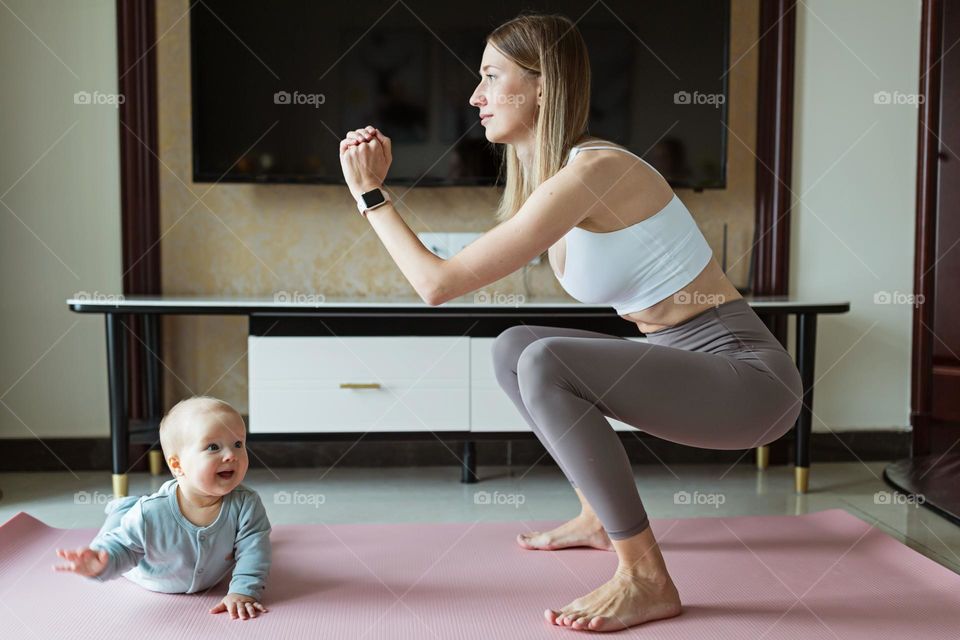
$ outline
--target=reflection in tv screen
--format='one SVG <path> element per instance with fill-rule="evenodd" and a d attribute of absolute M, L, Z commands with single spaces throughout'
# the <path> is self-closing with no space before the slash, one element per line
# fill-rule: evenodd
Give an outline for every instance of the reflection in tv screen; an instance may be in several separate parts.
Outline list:
<path fill-rule="evenodd" d="M 487 33 L 518 13 L 517 3 L 489 2 L 467 10 L 457 3 L 432 0 L 370 1 L 341 7 L 332 3 L 283 0 L 205 0 L 191 8 L 191 37 L 194 180 L 201 182 L 343 183 L 337 147 L 347 131 L 371 124 L 393 139 L 393 163 L 387 180 L 394 185 L 497 185 L 502 147 L 486 141 L 476 108 L 468 102 L 480 79 L 479 68 Z M 575 21 L 587 45 L 591 64 L 591 104 L 588 134 L 622 144 L 654 165 L 677 188 L 720 188 L 725 187 L 729 0 L 607 0 L 603 2 L 523 2 L 523 9 L 563 14 Z"/>

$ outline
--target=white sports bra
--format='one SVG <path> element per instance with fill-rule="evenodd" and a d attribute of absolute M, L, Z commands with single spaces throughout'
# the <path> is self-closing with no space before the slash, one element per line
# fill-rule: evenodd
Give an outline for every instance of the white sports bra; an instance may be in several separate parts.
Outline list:
<path fill-rule="evenodd" d="M 565 256 L 563 276 L 558 279 L 564 290 L 580 302 L 591 304 L 611 304 L 620 316 L 646 309 L 675 293 L 695 279 L 712 259 L 712 251 L 690 213 L 675 193 L 673 198 L 657 213 L 628 227 L 609 232 L 593 232 L 574 226 L 565 236 Z M 656 171 L 651 165 L 626 149 L 610 146 L 572 147 L 566 163 L 582 150 L 597 149 L 612 149 L 630 153 Z"/>

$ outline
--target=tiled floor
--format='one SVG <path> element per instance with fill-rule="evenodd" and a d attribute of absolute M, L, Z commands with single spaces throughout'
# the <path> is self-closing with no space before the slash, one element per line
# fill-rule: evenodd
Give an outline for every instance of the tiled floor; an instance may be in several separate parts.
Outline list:
<path fill-rule="evenodd" d="M 253 469 L 243 483 L 260 492 L 272 524 L 476 521 L 518 521 L 517 531 L 526 530 L 522 521 L 569 518 L 578 512 L 577 498 L 557 469 L 548 467 L 524 468 L 480 467 L 481 483 L 468 485 L 459 483 L 459 469 L 452 467 L 401 468 L 337 468 L 331 469 Z M 926 508 L 901 501 L 882 480 L 883 462 L 817 464 L 811 469 L 809 494 L 794 494 L 792 467 L 773 467 L 761 473 L 744 464 L 732 468 L 722 465 L 637 466 L 634 473 L 648 512 L 654 519 L 723 515 L 794 514 L 840 507 L 960 574 L 960 528 Z M 0 523 L 22 510 L 55 527 L 99 527 L 103 518 L 103 506 L 110 497 L 110 475 L 102 472 L 0 473 Z M 132 473 L 129 493 L 138 495 L 153 492 L 168 478 Z"/>

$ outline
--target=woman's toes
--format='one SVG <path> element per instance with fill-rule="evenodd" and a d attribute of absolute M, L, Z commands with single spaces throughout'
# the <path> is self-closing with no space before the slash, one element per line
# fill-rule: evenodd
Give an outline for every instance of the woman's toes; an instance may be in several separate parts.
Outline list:
<path fill-rule="evenodd" d="M 604 630 L 608 628 L 608 623 L 609 619 L 604 616 L 596 616 L 589 622 L 588 629 L 596 631 L 600 631 Z"/>
<path fill-rule="evenodd" d="M 538 534 L 534 533 L 521 533 L 517 535 L 516 539 L 519 545 L 524 548 L 529 549 L 533 549 L 532 537 Z"/>
<path fill-rule="evenodd" d="M 585 628 L 590 620 L 590 616 L 581 616 L 574 620 L 571 625 L 573 629 L 581 630 Z"/>

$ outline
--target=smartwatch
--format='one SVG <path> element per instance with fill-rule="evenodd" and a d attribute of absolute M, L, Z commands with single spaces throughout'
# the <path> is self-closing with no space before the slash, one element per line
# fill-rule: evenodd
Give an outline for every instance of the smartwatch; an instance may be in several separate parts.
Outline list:
<path fill-rule="evenodd" d="M 361 194 L 357 201 L 357 206 L 360 213 L 365 217 L 368 211 L 383 205 L 390 201 L 389 196 L 379 188 L 375 188 L 371 190 Z"/>

